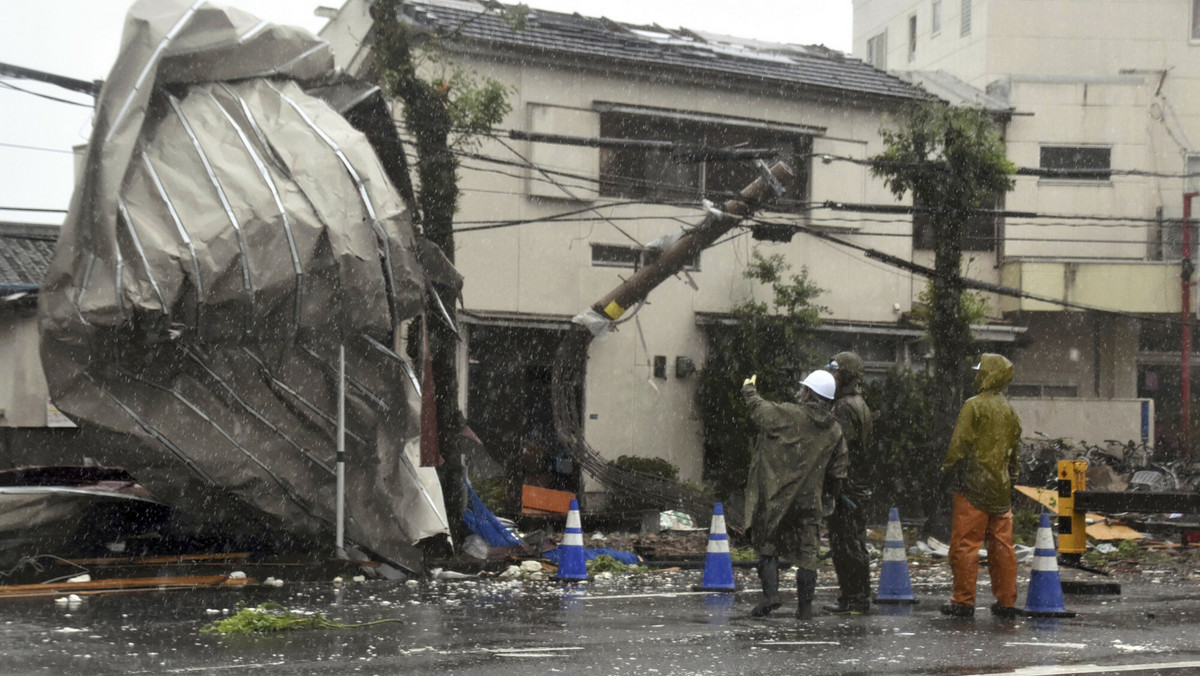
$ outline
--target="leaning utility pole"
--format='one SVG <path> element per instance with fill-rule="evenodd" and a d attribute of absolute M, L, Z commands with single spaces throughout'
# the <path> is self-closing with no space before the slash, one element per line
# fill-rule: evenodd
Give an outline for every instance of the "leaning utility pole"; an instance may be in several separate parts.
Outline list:
<path fill-rule="evenodd" d="M 579 411 L 577 395 L 586 371 L 587 351 L 592 339 L 612 329 L 615 321 L 630 308 L 644 300 L 650 292 L 665 280 L 680 272 L 688 261 L 754 212 L 758 206 L 781 193 L 783 183 L 793 175 L 785 163 L 778 163 L 769 169 L 761 162 L 762 176 L 742 190 L 736 199 L 728 200 L 718 208 L 708 205 L 709 212 L 702 222 L 664 246 L 658 259 L 642 268 L 574 319 L 574 323 L 589 330 L 578 329 L 567 333 L 556 354 L 552 377 L 552 404 L 557 435 L 581 467 L 614 492 L 640 497 L 655 496 L 664 503 L 684 508 L 695 513 L 704 513 L 712 507 L 679 482 L 618 467 L 601 457 L 585 440 Z"/>

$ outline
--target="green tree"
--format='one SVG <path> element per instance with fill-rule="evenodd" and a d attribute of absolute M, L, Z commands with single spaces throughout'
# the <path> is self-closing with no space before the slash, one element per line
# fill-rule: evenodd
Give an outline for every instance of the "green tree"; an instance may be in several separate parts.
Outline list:
<path fill-rule="evenodd" d="M 456 146 L 476 142 L 478 135 L 487 133 L 512 109 L 507 100 L 509 89 L 493 79 L 476 80 L 467 71 L 450 63 L 438 47 L 438 37 L 422 35 L 420 43 L 411 27 L 399 19 L 400 0 L 378 0 L 369 8 L 374 23 L 373 76 L 384 92 L 402 103 L 404 124 L 415 148 L 418 188 L 412 208 L 415 222 L 428 240 L 440 248 L 452 264 L 455 259 L 453 222 L 458 200 Z M 439 445 L 446 463 L 439 470 L 454 542 L 461 543 L 464 535 L 461 516 L 466 504 L 461 460 L 457 451 L 462 422 L 458 401 L 455 355 L 457 337 L 448 323 L 434 319 L 429 322 L 429 343 L 435 384 Z M 435 318 L 442 316 L 438 302 L 430 297 L 426 317 Z M 515 7 L 514 21 L 522 20 L 523 5 Z M 450 309 L 456 304 L 452 300 L 443 304 Z"/>
<path fill-rule="evenodd" d="M 870 159 L 873 174 L 880 177 L 898 199 L 911 192 L 914 206 L 926 209 L 935 247 L 935 271 L 929 296 L 929 331 L 934 353 L 933 386 L 937 398 L 932 438 L 936 448 L 946 447 L 963 397 L 963 372 L 972 342 L 968 313 L 964 310 L 961 266 L 964 225 L 979 208 L 995 208 L 1001 196 L 1013 187 L 1014 166 L 1006 159 L 1004 143 L 993 120 L 982 110 L 948 106 L 939 102 L 925 102 L 906 107 L 897 129 L 881 129 L 886 151 Z"/>
<path fill-rule="evenodd" d="M 746 480 L 754 431 L 740 393 L 743 379 L 756 373 L 758 389 L 764 396 L 778 400 L 792 398 L 798 386 L 800 372 L 815 364 L 816 356 L 805 340 L 820 323 L 820 315 L 829 311 L 813 302 L 825 291 L 809 280 L 806 267 L 798 274 L 787 275 L 790 267 L 779 253 L 765 257 L 756 249 L 744 274 L 746 278 L 768 285 L 772 293 L 772 303 L 750 300 L 733 308 L 734 325 L 715 327 L 711 333 L 706 363 L 700 373 L 697 403 L 703 425 L 705 477 L 714 481 L 717 495 L 727 499 L 741 490 Z"/>

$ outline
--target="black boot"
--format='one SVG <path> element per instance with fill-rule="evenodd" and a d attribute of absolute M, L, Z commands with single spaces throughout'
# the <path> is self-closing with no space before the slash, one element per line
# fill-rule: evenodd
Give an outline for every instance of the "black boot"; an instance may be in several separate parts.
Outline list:
<path fill-rule="evenodd" d="M 797 586 L 798 602 L 796 614 L 796 619 L 807 620 L 811 619 L 813 614 L 812 603 L 815 596 L 815 591 L 817 572 L 813 570 L 798 568 L 796 577 L 797 581 Z"/>
<path fill-rule="evenodd" d="M 848 600 L 844 598 L 839 598 L 836 604 L 823 606 L 823 610 L 832 614 L 847 615 L 855 615 L 868 614 L 870 609 L 870 600 L 865 598 Z"/>
<path fill-rule="evenodd" d="M 780 607 L 782 602 L 779 592 L 778 563 L 779 559 L 775 556 L 760 556 L 758 567 L 758 573 L 761 581 L 763 592 L 763 598 L 751 611 L 752 617 L 764 617 Z"/>

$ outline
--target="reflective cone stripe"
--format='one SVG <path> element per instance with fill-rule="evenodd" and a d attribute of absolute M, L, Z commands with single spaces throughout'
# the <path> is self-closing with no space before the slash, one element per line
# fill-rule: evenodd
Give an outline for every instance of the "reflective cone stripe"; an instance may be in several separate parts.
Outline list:
<path fill-rule="evenodd" d="M 1025 610 L 1027 615 L 1038 617 L 1075 617 L 1076 613 L 1067 611 L 1064 606 L 1061 583 L 1059 577 L 1056 553 L 1049 514 L 1042 512 L 1035 542 L 1035 549 Z"/>
<path fill-rule="evenodd" d="M 914 597 L 908 570 L 906 552 L 902 529 L 897 508 L 893 507 L 889 513 L 889 519 L 885 536 L 883 559 L 880 570 L 877 594 L 874 599 L 876 603 L 893 604 L 914 604 L 918 602 Z"/>
<path fill-rule="evenodd" d="M 718 553 L 729 554 L 730 550 L 725 524 L 725 520 L 723 514 L 714 512 L 707 549 L 707 553 L 711 554 Z"/>
<path fill-rule="evenodd" d="M 578 502 L 573 498 L 570 502 L 563 539 L 559 547 L 562 552 L 559 561 L 558 571 L 556 577 L 563 580 L 584 580 L 588 579 Z"/>
<path fill-rule="evenodd" d="M 583 541 L 580 517 L 579 515 L 577 501 L 573 499 L 567 517 L 565 531 L 562 543 L 565 546 L 583 546 Z"/>
<path fill-rule="evenodd" d="M 701 584 L 693 589 L 697 591 L 726 592 L 736 591 L 736 584 L 734 578 L 728 537 L 726 531 L 725 520 L 722 503 L 717 502 L 714 507 L 704 569 Z"/>

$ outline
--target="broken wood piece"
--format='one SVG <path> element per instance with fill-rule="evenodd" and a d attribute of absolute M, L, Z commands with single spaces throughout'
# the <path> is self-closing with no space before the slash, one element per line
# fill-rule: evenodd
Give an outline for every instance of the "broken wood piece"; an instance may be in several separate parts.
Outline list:
<path fill-rule="evenodd" d="M 0 598 L 15 598 L 59 595 L 73 593 L 81 595 L 120 591 L 164 589 L 185 589 L 203 587 L 239 586 L 255 582 L 252 578 L 232 578 L 226 574 L 205 576 L 153 577 L 139 578 L 119 578 L 81 582 L 57 582 L 16 585 L 0 585 Z"/>
<path fill-rule="evenodd" d="M 522 485 L 522 513 L 524 514 L 528 511 L 545 513 L 551 515 L 566 515 L 569 510 L 571 500 L 575 497 L 574 493 L 550 489 L 529 485 Z"/>

